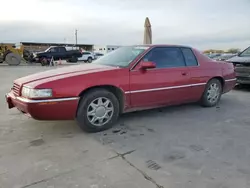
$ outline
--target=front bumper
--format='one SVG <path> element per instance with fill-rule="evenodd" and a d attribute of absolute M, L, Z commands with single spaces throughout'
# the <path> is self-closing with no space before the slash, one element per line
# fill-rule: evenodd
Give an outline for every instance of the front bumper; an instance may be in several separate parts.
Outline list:
<path fill-rule="evenodd" d="M 34 100 L 27 99 L 22 97 L 16 97 L 13 92 L 14 91 L 10 91 L 10 92 L 6 94 L 6 101 L 8 105 L 9 109 L 16 107 L 19 111 L 28 115 L 35 119 L 40 120 L 71 120 L 75 119 L 79 98 L 79 97 L 62 98 L 56 99 Z"/>
<path fill-rule="evenodd" d="M 250 77 L 248 76 L 245 77 L 241 76 L 237 76 L 237 83 L 242 84 L 250 84 Z"/>

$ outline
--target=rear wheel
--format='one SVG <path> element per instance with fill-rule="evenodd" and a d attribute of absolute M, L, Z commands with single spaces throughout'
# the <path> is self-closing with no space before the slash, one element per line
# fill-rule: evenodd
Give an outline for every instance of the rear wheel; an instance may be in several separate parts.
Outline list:
<path fill-rule="evenodd" d="M 72 56 L 70 60 L 70 62 L 76 63 L 78 60 L 78 58 L 74 56 Z"/>
<path fill-rule="evenodd" d="M 86 94 L 81 100 L 77 111 L 76 119 L 81 129 L 88 132 L 97 132 L 105 130 L 112 127 L 113 124 L 117 121 L 119 114 L 119 102 L 115 95 L 105 89 L 94 89 Z"/>
<path fill-rule="evenodd" d="M 220 100 L 222 93 L 222 86 L 221 82 L 217 79 L 211 79 L 207 84 L 204 92 L 201 99 L 201 105 L 205 107 L 212 107 L 217 105 Z"/>

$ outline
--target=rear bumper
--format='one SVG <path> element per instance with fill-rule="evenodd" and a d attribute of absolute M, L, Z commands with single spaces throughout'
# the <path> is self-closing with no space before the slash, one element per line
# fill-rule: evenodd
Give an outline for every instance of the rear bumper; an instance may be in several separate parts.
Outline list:
<path fill-rule="evenodd" d="M 232 79 L 226 79 L 225 82 L 223 90 L 223 93 L 226 93 L 230 91 L 235 87 L 236 83 L 236 78 Z"/>
<path fill-rule="evenodd" d="M 5 95 L 6 101 L 10 109 L 15 107 L 20 111 L 30 116 L 35 119 L 40 120 L 70 120 L 75 119 L 76 112 L 78 104 L 79 99 L 78 97 L 68 98 L 53 99 L 43 100 L 32 100 L 20 97 L 15 97 L 12 91 Z"/>

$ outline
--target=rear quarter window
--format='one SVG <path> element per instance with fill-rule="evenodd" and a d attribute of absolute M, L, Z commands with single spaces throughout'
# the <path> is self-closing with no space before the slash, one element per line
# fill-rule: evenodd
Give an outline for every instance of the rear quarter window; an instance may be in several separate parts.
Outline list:
<path fill-rule="evenodd" d="M 180 49 L 182 50 L 187 67 L 188 66 L 198 66 L 198 62 L 193 52 L 190 48 L 184 48 Z"/>

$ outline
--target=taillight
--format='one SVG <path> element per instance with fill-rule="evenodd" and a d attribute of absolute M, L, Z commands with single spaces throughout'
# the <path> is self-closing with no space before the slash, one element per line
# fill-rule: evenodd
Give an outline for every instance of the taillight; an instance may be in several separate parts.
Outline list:
<path fill-rule="evenodd" d="M 231 63 L 232 63 L 235 68 L 236 66 L 236 64 L 232 62 L 228 62 Z"/>

